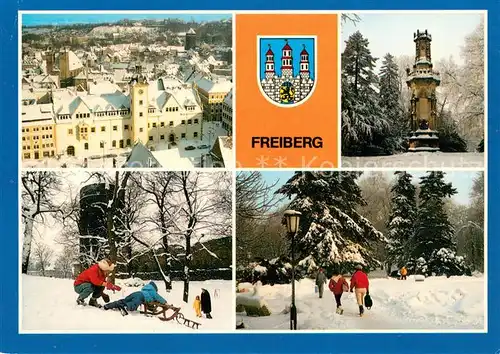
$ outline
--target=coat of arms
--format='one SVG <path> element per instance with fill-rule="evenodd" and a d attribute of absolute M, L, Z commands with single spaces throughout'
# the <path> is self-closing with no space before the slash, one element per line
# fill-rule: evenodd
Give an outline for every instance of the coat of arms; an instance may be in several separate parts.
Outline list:
<path fill-rule="evenodd" d="M 258 76 L 259 86 L 263 95 L 272 103 L 281 107 L 293 107 L 303 103 L 310 97 L 314 90 L 316 75 L 316 36 L 290 36 L 286 37 L 266 36 L 258 36 L 257 40 L 258 50 Z"/>

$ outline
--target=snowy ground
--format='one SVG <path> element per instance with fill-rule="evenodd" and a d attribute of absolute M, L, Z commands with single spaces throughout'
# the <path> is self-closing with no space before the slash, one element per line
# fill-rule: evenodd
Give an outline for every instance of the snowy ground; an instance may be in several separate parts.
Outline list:
<path fill-rule="evenodd" d="M 187 304 L 182 301 L 183 282 L 173 282 L 173 290 L 167 294 L 158 281 L 159 292 L 169 303 L 181 307 L 181 311 L 187 318 L 202 323 L 198 330 L 190 329 L 179 324 L 174 320 L 165 323 L 156 318 L 150 318 L 138 312 L 132 312 L 127 316 L 123 317 L 120 312 L 111 310 L 106 311 L 88 306 L 83 307 L 76 304 L 77 295 L 73 289 L 73 280 L 22 275 L 21 319 L 21 332 L 28 332 L 44 333 L 53 332 L 96 332 L 119 333 L 141 333 L 201 332 L 206 331 L 211 332 L 226 331 L 234 329 L 233 310 L 233 286 L 232 281 L 215 280 L 199 282 L 195 281 L 190 282 L 190 298 Z M 213 319 L 197 318 L 192 305 L 196 295 L 200 295 L 202 287 L 210 291 L 212 303 L 212 315 Z M 126 296 L 132 292 L 140 290 L 140 288 L 124 286 L 120 292 L 107 292 L 113 301 Z M 217 289 L 218 296 L 214 296 Z M 102 298 L 98 301 L 103 304 Z M 122 285 L 118 279 L 117 284 Z"/>
<path fill-rule="evenodd" d="M 431 152 L 412 152 L 388 156 L 365 156 L 353 157 L 341 156 L 342 167 L 347 168 L 449 168 L 453 167 L 458 168 L 480 168 L 484 167 L 485 154 L 481 153 L 453 153 Z"/>
<path fill-rule="evenodd" d="M 388 278 L 371 280 L 370 292 L 374 304 L 371 310 L 366 310 L 364 317 L 360 319 L 354 293 L 344 293 L 341 301 L 345 312 L 342 316 L 335 314 L 335 301 L 332 293 L 326 288 L 322 300 L 315 294 L 313 281 L 308 279 L 298 282 L 296 288 L 296 304 L 298 311 L 298 329 L 319 330 L 421 330 L 429 329 L 450 330 L 456 329 L 467 330 L 483 330 L 485 326 L 484 277 L 431 277 L 422 282 L 415 282 L 411 276 L 407 282 Z M 267 317 L 249 317 L 242 313 L 237 313 L 237 323 L 244 322 L 246 329 L 289 330 L 289 314 L 281 313 L 291 302 L 291 284 L 259 287 L 258 292 L 268 304 L 272 315 Z"/>
<path fill-rule="evenodd" d="M 202 156 L 209 153 L 209 148 L 189 150 L 185 150 L 185 147 L 190 146 L 198 147 L 203 146 L 212 147 L 218 136 L 226 136 L 227 132 L 224 130 L 219 122 L 205 122 L 203 128 L 204 134 L 204 139 L 192 140 L 182 139 L 177 142 L 177 145 L 168 150 L 168 144 L 158 144 L 152 152 L 154 156 L 163 167 L 179 169 L 191 169 L 196 167 L 200 167 Z M 113 158 L 100 155 L 89 155 L 81 154 L 77 156 L 63 156 L 59 158 L 46 158 L 39 160 L 25 160 L 21 163 L 23 168 L 59 168 L 64 165 L 68 168 L 80 168 L 84 166 L 84 159 L 87 158 L 87 168 L 113 168 Z M 105 155 L 111 154 L 115 155 L 116 163 L 117 168 L 123 167 L 132 148 L 115 148 L 104 150 Z"/>

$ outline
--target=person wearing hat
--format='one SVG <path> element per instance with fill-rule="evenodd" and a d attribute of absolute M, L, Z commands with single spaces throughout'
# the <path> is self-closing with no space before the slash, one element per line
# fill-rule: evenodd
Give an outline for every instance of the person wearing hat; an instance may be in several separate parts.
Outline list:
<path fill-rule="evenodd" d="M 142 304 L 148 304 L 152 302 L 158 302 L 162 304 L 166 304 L 167 302 L 162 296 L 158 294 L 158 290 L 157 286 L 155 282 L 151 281 L 140 290 L 132 293 L 123 299 L 118 300 L 105 305 L 104 306 L 104 310 L 115 309 L 119 309 L 123 316 L 128 315 L 128 311 L 136 311 L 138 307 Z"/>
<path fill-rule="evenodd" d="M 79 294 L 77 301 L 77 305 L 85 305 L 85 299 L 92 294 L 92 296 L 88 304 L 92 306 L 100 308 L 102 306 L 96 301 L 101 296 L 106 303 L 110 301 L 110 299 L 108 295 L 103 292 L 105 288 L 112 291 L 121 290 L 121 288 L 107 281 L 107 276 L 115 269 L 115 263 L 108 259 L 103 259 L 78 275 L 74 283 L 74 291 Z"/>
<path fill-rule="evenodd" d="M 350 290 L 351 292 L 355 291 L 358 307 L 359 305 L 359 315 L 363 317 L 364 309 L 364 299 L 368 291 L 369 286 L 369 282 L 367 274 L 361 269 L 363 269 L 361 265 L 356 265 L 356 270 L 353 274 L 351 278 L 350 285 Z"/>
<path fill-rule="evenodd" d="M 319 297 L 320 298 L 322 298 L 324 290 L 324 286 L 327 282 L 327 277 L 326 277 L 322 268 L 319 268 L 318 272 L 316 276 L 315 282 L 317 287 L 318 287 Z"/>

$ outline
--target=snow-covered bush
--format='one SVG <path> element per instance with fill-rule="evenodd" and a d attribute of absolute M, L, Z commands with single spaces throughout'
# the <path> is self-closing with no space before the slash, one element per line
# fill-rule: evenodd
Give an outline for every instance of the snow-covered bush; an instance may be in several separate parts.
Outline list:
<path fill-rule="evenodd" d="M 121 279 L 120 278 L 119 283 L 124 285 L 128 287 L 141 287 L 149 283 L 139 278 L 128 278 L 126 279 Z"/>
<path fill-rule="evenodd" d="M 254 284 L 259 281 L 264 285 L 268 284 L 272 285 L 277 284 L 283 284 L 290 283 L 292 267 L 286 258 L 276 258 L 271 260 L 263 259 L 256 259 L 256 261 L 250 263 L 245 267 L 240 267 L 237 271 L 237 279 L 242 282 L 248 282 Z M 302 277 L 300 269 L 297 266 L 295 275 L 296 279 L 301 279 Z"/>
<path fill-rule="evenodd" d="M 455 252 L 447 248 L 442 248 L 439 250 L 434 252 L 430 266 L 431 271 L 437 275 L 455 276 L 460 275 L 472 275 L 471 271 L 466 264 L 465 257 L 461 256 L 457 256 Z"/>

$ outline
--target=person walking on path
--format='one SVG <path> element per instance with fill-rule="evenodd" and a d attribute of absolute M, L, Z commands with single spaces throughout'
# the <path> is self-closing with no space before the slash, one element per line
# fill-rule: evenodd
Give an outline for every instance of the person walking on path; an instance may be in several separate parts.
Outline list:
<path fill-rule="evenodd" d="M 319 268 L 315 281 L 317 287 L 318 285 L 319 298 L 322 298 L 324 290 L 324 286 L 327 282 L 327 278 L 324 273 L 322 268 Z"/>
<path fill-rule="evenodd" d="M 354 290 L 359 308 L 359 314 L 361 318 L 364 313 L 364 298 L 368 292 L 369 286 L 369 282 L 367 274 L 361 269 L 363 269 L 361 265 L 357 265 L 354 273 L 351 278 L 350 285 L 350 291 L 352 292 Z"/>
<path fill-rule="evenodd" d="M 344 277 L 337 270 L 333 275 L 329 282 L 329 287 L 330 291 L 334 294 L 335 299 L 337 308 L 335 313 L 342 315 L 343 311 L 341 302 L 341 298 L 344 291 L 349 291 L 349 285 Z"/>
<path fill-rule="evenodd" d="M 405 266 L 403 266 L 400 270 L 401 280 L 406 280 L 407 278 L 407 270 Z"/>

